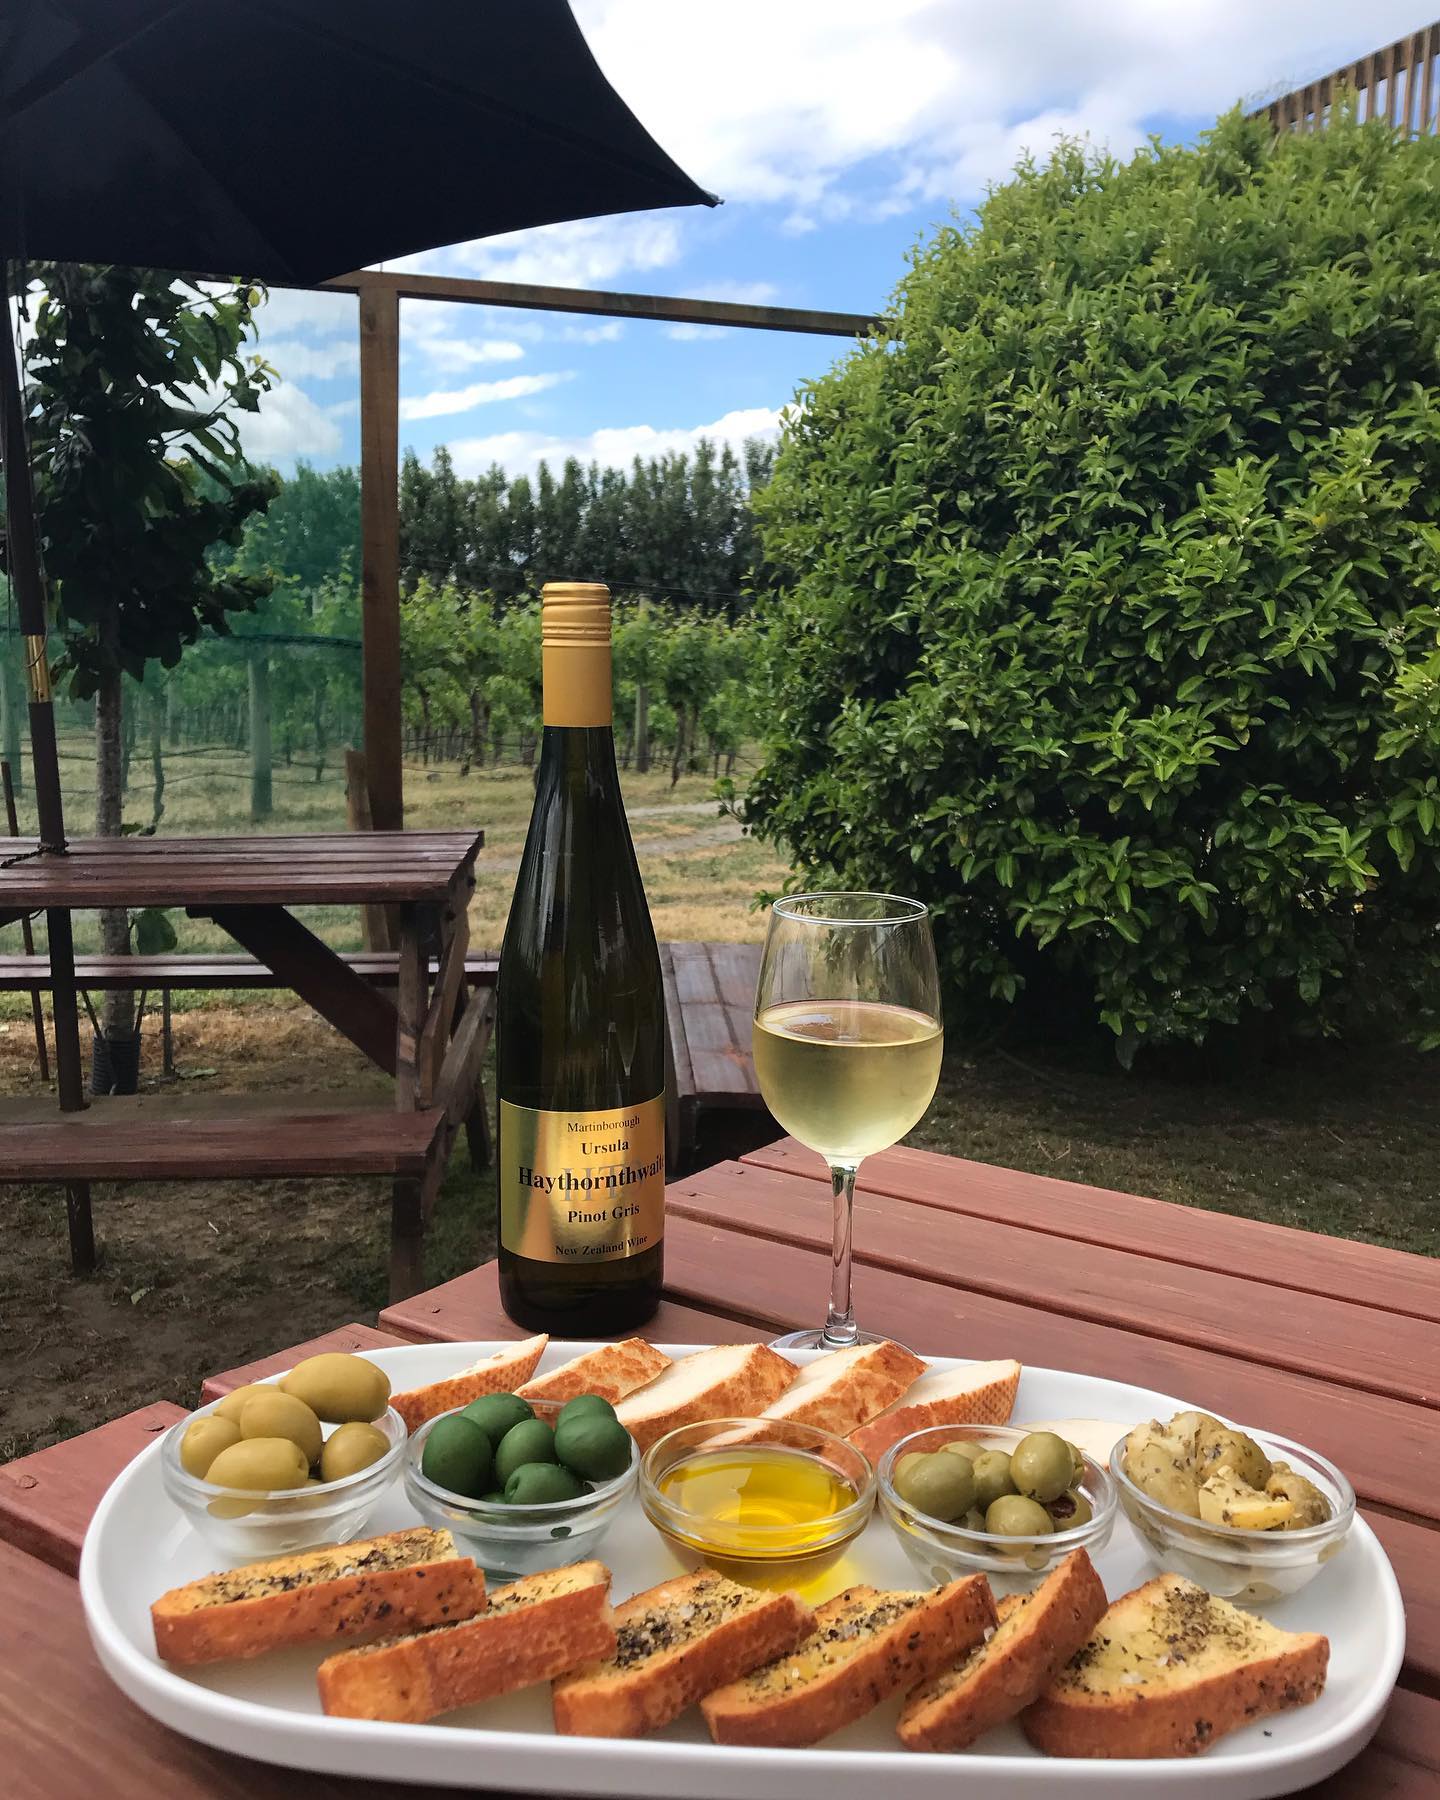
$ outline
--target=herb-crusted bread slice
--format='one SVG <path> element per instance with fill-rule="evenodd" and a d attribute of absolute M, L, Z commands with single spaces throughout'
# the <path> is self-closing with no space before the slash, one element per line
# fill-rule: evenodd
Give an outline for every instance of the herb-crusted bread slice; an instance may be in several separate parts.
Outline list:
<path fill-rule="evenodd" d="M 549 1341 L 548 1334 L 540 1334 L 508 1345 L 449 1378 L 392 1395 L 390 1402 L 412 1433 L 433 1417 L 464 1406 L 487 1394 L 514 1391 L 531 1377 Z"/>
<path fill-rule="evenodd" d="M 551 1678 L 575 1665 L 609 1653 L 616 1640 L 608 1598 L 609 1570 L 593 1560 L 526 1577 L 494 1593 L 487 1611 L 476 1618 L 333 1655 L 320 1665 L 317 1678 L 323 1711 L 336 1716 L 414 1723 Z"/>
<path fill-rule="evenodd" d="M 471 1558 L 460 1556 L 448 1531 L 417 1528 L 256 1563 L 215 1574 L 166 1592 L 150 1607 L 157 1651 L 167 1662 L 190 1665 L 254 1657 L 275 1649 L 338 1638 L 362 1639 L 472 1616 L 486 1608 L 485 1578 Z"/>
<path fill-rule="evenodd" d="M 1067 1555 L 1032 1594 L 1002 1598 L 997 1607 L 998 1627 L 985 1643 L 974 1648 L 965 1659 L 917 1687 L 907 1700 L 898 1721 L 898 1734 L 907 1748 L 918 1751 L 959 1751 L 1030 1705 L 1086 1640 L 1108 1606 L 1104 1588 L 1084 1548 Z"/>
<path fill-rule="evenodd" d="M 939 1589 L 917 1592 L 881 1592 L 866 1586 L 853 1587 L 816 1610 L 816 1630 L 796 1651 L 711 1694 L 701 1706 L 713 1739 L 723 1745 L 803 1746 L 815 1743 L 870 1711 L 889 1695 L 922 1680 L 981 1640 L 995 1620 L 994 1602 L 986 1578 L 974 1574 Z"/>
<path fill-rule="evenodd" d="M 1164 1574 L 1117 1600 L 1043 1695 L 1020 1716 L 1023 1729 L 1036 1747 L 1057 1756 L 1108 1758 L 1178 1757 L 1197 1754 L 1226 1733 L 1255 1719 L 1315 1700 L 1324 1688 L 1330 1643 L 1321 1635 L 1288 1633 L 1221 1600 L 1177 1574 Z"/>
<path fill-rule="evenodd" d="M 616 1407 L 617 1415 L 643 1450 L 670 1431 L 690 1423 L 728 1417 L 753 1417 L 779 1398 L 797 1377 L 797 1366 L 763 1343 L 713 1346 L 676 1360 L 656 1379 L 624 1399 Z"/>
<path fill-rule="evenodd" d="M 797 1378 L 761 1416 L 807 1424 L 845 1437 L 897 1401 L 926 1370 L 926 1362 L 902 1346 L 889 1340 L 849 1346 L 829 1353 L 800 1368 Z"/>
<path fill-rule="evenodd" d="M 704 1568 L 637 1594 L 616 1610 L 616 1649 L 608 1660 L 575 1670 L 554 1683 L 553 1702 L 555 1730 L 564 1734 L 631 1738 L 660 1728 L 710 1691 L 793 1649 L 814 1627 L 814 1614 L 796 1595 L 750 1590 Z"/>
<path fill-rule="evenodd" d="M 534 1376 L 515 1391 L 522 1398 L 564 1402 L 581 1395 L 596 1394 L 613 1404 L 652 1381 L 670 1367 L 673 1359 L 644 1340 L 632 1337 L 577 1356 L 542 1375 Z"/>
<path fill-rule="evenodd" d="M 899 1399 L 850 1434 L 850 1441 L 876 1464 L 890 1446 L 911 1433 L 940 1424 L 1005 1424 L 1011 1416 L 1022 1372 L 1020 1364 L 1012 1360 L 958 1365 L 952 1369 L 932 1370 L 920 1376 Z"/>

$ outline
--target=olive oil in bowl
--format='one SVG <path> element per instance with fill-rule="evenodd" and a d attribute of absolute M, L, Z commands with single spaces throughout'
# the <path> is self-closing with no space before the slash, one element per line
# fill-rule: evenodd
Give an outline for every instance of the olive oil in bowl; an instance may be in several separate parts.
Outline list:
<path fill-rule="evenodd" d="M 681 1558 L 692 1566 L 703 1563 L 748 1586 L 809 1590 L 817 1584 L 867 1523 L 874 1503 L 874 1476 L 867 1459 L 843 1440 L 817 1428 L 786 1421 L 736 1419 L 686 1426 L 658 1441 L 647 1453 L 641 1468 L 641 1499 L 647 1515 Z"/>

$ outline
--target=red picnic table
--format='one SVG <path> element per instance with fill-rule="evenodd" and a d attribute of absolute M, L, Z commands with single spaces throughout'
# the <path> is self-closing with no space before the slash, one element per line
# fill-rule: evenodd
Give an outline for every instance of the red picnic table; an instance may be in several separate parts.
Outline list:
<path fill-rule="evenodd" d="M 1327 1800 L 1433 1800 L 1440 1791 L 1440 1262 L 903 1148 L 867 1160 L 857 1198 L 855 1292 L 861 1321 L 936 1354 L 1007 1358 L 1153 1386 L 1316 1447 L 1346 1469 L 1393 1564 L 1405 1599 L 1409 1639 L 1401 1682 L 1375 1740 L 1349 1767 L 1308 1791 Z M 161 1402 L 0 1469 L 0 1728 L 6 1800 L 67 1800 L 87 1792 L 150 1799 L 294 1795 L 405 1798 L 439 1790 L 296 1775 L 201 1747 L 148 1720 L 111 1686 L 90 1652 L 74 1579 L 86 1523 L 113 1474 L 184 1411 Z M 645 1335 L 660 1342 L 734 1341 L 814 1322 L 829 1281 L 830 1187 L 818 1158 L 787 1140 L 670 1186 L 665 1299 Z M 208 1379 L 197 1399 L 205 1401 L 318 1350 L 523 1336 L 501 1312 L 493 1263 L 386 1309 L 377 1330 L 358 1323 Z"/>

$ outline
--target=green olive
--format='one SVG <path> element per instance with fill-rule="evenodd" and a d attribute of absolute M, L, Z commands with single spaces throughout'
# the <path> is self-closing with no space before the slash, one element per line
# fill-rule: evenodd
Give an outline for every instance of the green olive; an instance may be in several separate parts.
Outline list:
<path fill-rule="evenodd" d="M 1020 1495 L 1005 1495 L 998 1498 L 987 1508 L 985 1522 L 986 1533 L 1010 1537 L 1038 1537 L 1052 1534 L 1055 1528 L 1050 1516 L 1038 1502 Z"/>
<path fill-rule="evenodd" d="M 508 1505 L 536 1505 L 576 1499 L 586 1493 L 586 1483 L 569 1469 L 556 1463 L 539 1462 L 521 1465 L 512 1471 L 506 1483 L 503 1497 Z"/>
<path fill-rule="evenodd" d="M 549 1425 L 538 1419 L 530 1419 L 513 1426 L 501 1440 L 495 1451 L 494 1466 L 497 1481 L 508 1485 L 509 1476 L 518 1468 L 528 1463 L 558 1462 L 554 1434 Z"/>
<path fill-rule="evenodd" d="M 341 1480 L 360 1471 L 378 1461 L 388 1453 L 391 1444 L 384 1433 L 371 1423 L 352 1421 L 339 1426 L 324 1443 L 320 1459 L 321 1474 L 325 1482 Z"/>
<path fill-rule="evenodd" d="M 320 1459 L 323 1436 L 320 1421 L 310 1407 L 293 1395 L 272 1387 L 265 1387 L 251 1396 L 241 1410 L 239 1424 L 243 1439 L 287 1438 L 298 1446 L 303 1453 L 308 1467 Z"/>
<path fill-rule="evenodd" d="M 983 1446 L 971 1440 L 956 1440 L 940 1446 L 943 1453 L 959 1455 L 973 1463 L 985 1452 Z"/>
<path fill-rule="evenodd" d="M 478 1425 L 486 1434 L 493 1450 L 508 1431 L 515 1425 L 536 1416 L 529 1403 L 511 1393 L 500 1393 L 481 1396 L 463 1409 L 462 1415 Z"/>
<path fill-rule="evenodd" d="M 610 1417 L 615 1417 L 615 1410 L 612 1404 L 602 1396 L 595 1394 L 584 1394 L 575 1397 L 563 1405 L 555 1422 L 557 1431 L 562 1422 L 582 1412 L 598 1412 Z"/>
<path fill-rule="evenodd" d="M 1046 1508 L 1056 1531 L 1067 1531 L 1089 1523 L 1093 1517 L 1093 1509 L 1087 1498 L 1077 1489 L 1071 1488 L 1054 1500 L 1048 1503 Z"/>
<path fill-rule="evenodd" d="M 1080 1448 L 1072 1442 L 1067 1441 L 1067 1446 L 1070 1450 L 1072 1465 L 1070 1487 L 1078 1487 L 1085 1479 L 1086 1469 L 1086 1460 L 1084 1454 Z"/>
<path fill-rule="evenodd" d="M 627 1430 L 614 1416 L 592 1409 L 560 1418 L 555 1428 L 553 1441 L 555 1454 L 561 1464 L 581 1477 L 596 1481 L 607 1481 L 622 1475 L 630 1466 L 635 1445 Z"/>
<path fill-rule="evenodd" d="M 1056 1434 L 1042 1431 L 1026 1434 L 1015 1447 L 1010 1460 L 1011 1479 L 1019 1493 L 1042 1504 L 1057 1498 L 1070 1486 L 1073 1466 L 1070 1445 Z"/>
<path fill-rule="evenodd" d="M 894 1482 L 896 1492 L 908 1504 L 927 1516 L 946 1522 L 957 1520 L 968 1511 L 973 1501 L 975 1483 L 973 1470 L 965 1458 L 936 1453 L 924 1457 L 901 1474 L 898 1470 Z"/>
<path fill-rule="evenodd" d="M 242 1440 L 221 1451 L 211 1464 L 205 1479 L 217 1486 L 261 1492 L 294 1489 L 304 1486 L 309 1475 L 309 1464 L 300 1448 L 291 1439 L 279 1437 L 255 1437 Z"/>
<path fill-rule="evenodd" d="M 930 1453 L 917 1451 L 909 1453 L 899 1459 L 894 1466 L 892 1474 L 892 1479 L 897 1485 L 907 1469 L 915 1467 L 925 1461 Z"/>
<path fill-rule="evenodd" d="M 444 1415 L 429 1428 L 421 1458 L 421 1472 L 426 1479 L 449 1492 L 468 1497 L 477 1496 L 491 1487 L 493 1457 L 488 1437 L 481 1427 L 461 1414 Z"/>
<path fill-rule="evenodd" d="M 234 1421 L 238 1425 L 242 1408 L 251 1397 L 272 1390 L 268 1384 L 248 1384 L 234 1390 L 219 1401 L 216 1405 L 211 1416 L 216 1416 Z"/>
<path fill-rule="evenodd" d="M 302 1400 L 322 1421 L 336 1423 L 373 1421 L 384 1412 L 390 1396 L 390 1381 L 381 1369 L 363 1357 L 341 1353 L 326 1353 L 303 1359 L 279 1383 L 284 1391 Z"/>
<path fill-rule="evenodd" d="M 1003 1451 L 983 1451 L 973 1464 L 975 1489 L 973 1504 L 985 1510 L 997 1499 L 1017 1492 L 1011 1473 L 1009 1456 Z"/>
<path fill-rule="evenodd" d="M 183 1434 L 179 1454 L 181 1464 L 185 1471 L 196 1478 L 203 1479 L 215 1457 L 223 1450 L 240 1441 L 242 1435 L 239 1425 L 232 1419 L 213 1413 L 192 1421 Z"/>

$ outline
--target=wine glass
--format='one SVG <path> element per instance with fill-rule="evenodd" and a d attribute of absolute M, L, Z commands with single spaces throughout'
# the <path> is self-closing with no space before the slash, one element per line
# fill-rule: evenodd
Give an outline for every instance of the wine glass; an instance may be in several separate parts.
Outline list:
<path fill-rule="evenodd" d="M 861 1159 L 903 1138 L 923 1116 L 936 1090 L 943 1046 L 938 974 L 927 908 L 922 902 L 886 894 L 835 891 L 786 897 L 773 903 L 757 986 L 753 1040 L 754 1063 L 762 1095 L 775 1118 L 793 1137 L 823 1155 L 830 1168 L 834 1201 L 832 1288 L 825 1327 L 777 1338 L 775 1347 L 831 1349 L 881 1340 L 856 1328 L 851 1298 L 851 1246 L 854 1182 Z"/>

